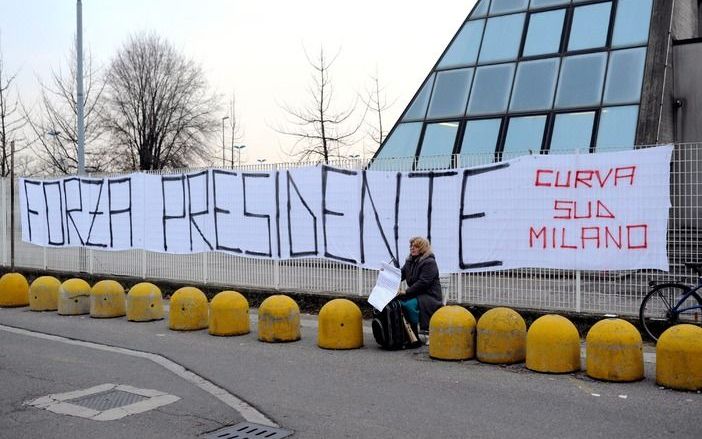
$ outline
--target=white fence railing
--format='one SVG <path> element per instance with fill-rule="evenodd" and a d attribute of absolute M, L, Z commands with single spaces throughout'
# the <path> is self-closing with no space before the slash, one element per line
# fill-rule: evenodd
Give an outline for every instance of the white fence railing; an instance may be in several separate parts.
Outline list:
<path fill-rule="evenodd" d="M 671 195 L 673 206 L 670 212 L 668 239 L 670 273 L 651 270 L 596 272 L 544 269 L 523 269 L 477 274 L 454 274 L 442 276 L 449 303 L 494 306 L 498 305 L 541 310 L 557 310 L 584 313 L 612 313 L 624 315 L 636 315 L 642 297 L 649 289 L 649 282 L 676 281 L 693 282 L 693 274 L 684 267 L 683 262 L 702 262 L 702 249 L 700 244 L 702 181 L 702 144 L 682 144 L 675 147 L 671 169 Z M 156 281 L 161 280 L 236 288 L 241 287 L 273 292 L 282 291 L 305 292 L 331 296 L 348 295 L 366 296 L 374 284 L 377 272 L 325 260 L 315 259 L 272 261 L 244 258 L 222 253 L 206 253 L 187 255 L 154 253 L 141 250 L 112 251 L 72 248 L 44 248 L 22 242 L 17 197 L 15 197 L 15 229 L 10 231 L 10 180 L 1 179 L 0 204 L 5 212 L 1 221 L 0 246 L 2 266 L 9 267 L 14 256 L 14 266 L 20 268 L 76 273 L 84 272 L 100 276 L 116 275 Z M 435 163 L 469 166 L 493 161 L 492 155 L 463 156 L 436 158 Z M 413 159 L 400 158 L 374 163 L 371 168 L 408 170 L 417 165 Z M 285 169 L 306 164 L 265 164 L 242 166 L 242 170 Z M 331 163 L 338 167 L 360 169 L 368 164 L 358 160 L 344 160 Z M 14 255 L 10 253 L 11 231 L 14 236 Z M 425 158 L 422 163 L 426 167 L 435 158 Z"/>

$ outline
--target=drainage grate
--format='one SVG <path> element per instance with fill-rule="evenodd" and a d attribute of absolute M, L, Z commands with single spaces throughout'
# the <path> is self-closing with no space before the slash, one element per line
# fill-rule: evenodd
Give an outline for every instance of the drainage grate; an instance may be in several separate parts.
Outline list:
<path fill-rule="evenodd" d="M 276 428 L 248 422 L 244 422 L 218 430 L 209 433 L 204 436 L 205 439 L 279 439 L 287 437 L 293 434 L 292 431 L 279 428 Z"/>
<path fill-rule="evenodd" d="M 93 394 L 64 401 L 72 404 L 77 405 L 98 411 L 102 411 L 124 406 L 145 400 L 150 398 L 144 396 L 129 392 L 118 390 L 110 390 L 110 391 Z"/>

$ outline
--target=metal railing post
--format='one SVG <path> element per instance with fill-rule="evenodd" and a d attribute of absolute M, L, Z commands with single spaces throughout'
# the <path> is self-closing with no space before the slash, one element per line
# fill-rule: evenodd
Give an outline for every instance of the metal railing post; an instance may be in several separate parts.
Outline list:
<path fill-rule="evenodd" d="M 204 252 L 202 253 L 203 273 L 203 284 L 207 284 L 208 280 L 208 252 Z"/>
<path fill-rule="evenodd" d="M 582 271 L 578 270 L 574 273 L 576 274 L 575 279 L 575 311 L 578 313 L 582 312 L 581 311 L 581 272 Z"/>
<path fill-rule="evenodd" d="M 363 296 L 363 268 L 359 266 L 356 266 L 357 274 L 357 295 L 362 296 Z"/>
<path fill-rule="evenodd" d="M 142 249 L 142 279 L 146 279 L 147 273 L 147 257 L 146 250 L 144 249 Z"/>
<path fill-rule="evenodd" d="M 274 290 L 279 291 L 280 289 L 280 261 L 276 259 L 274 262 L 274 286 L 273 284 Z"/>

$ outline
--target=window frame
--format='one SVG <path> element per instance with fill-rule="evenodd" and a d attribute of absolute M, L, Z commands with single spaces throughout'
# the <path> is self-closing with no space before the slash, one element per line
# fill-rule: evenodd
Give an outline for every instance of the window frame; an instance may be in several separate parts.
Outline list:
<path fill-rule="evenodd" d="M 426 119 L 436 83 L 435 77 L 424 119 L 418 120 L 403 120 L 404 115 L 421 91 L 421 87 L 417 90 L 386 138 L 389 139 L 401 123 L 419 122 L 423 123 L 415 152 L 414 169 L 422 145 L 427 124 L 459 121 L 459 126 L 452 154 L 454 166 L 462 144 L 467 121 L 486 119 L 502 119 L 495 152 L 495 161 L 499 160 L 503 151 L 509 119 L 516 117 L 547 115 L 541 153 L 548 153 L 556 114 L 595 111 L 595 117 L 590 145 L 590 152 L 595 152 L 602 108 L 623 107 L 637 105 L 641 112 L 641 98 L 635 103 L 605 105 L 603 102 L 611 52 L 627 49 L 646 48 L 647 52 L 640 96 L 643 96 L 646 80 L 646 69 L 653 25 L 653 16 L 656 10 L 654 1 L 649 22 L 648 37 L 646 43 L 612 48 L 612 42 L 619 0 L 587 0 L 576 4 L 570 3 L 531 9 L 531 4 L 526 11 L 495 14 L 488 13 L 479 17 L 468 16 L 463 22 L 425 77 L 422 85 L 433 75 L 441 72 L 472 67 L 474 71 L 466 103 L 466 110 L 471 98 L 473 82 L 475 81 L 475 71 L 479 67 L 511 63 L 516 64 L 508 99 L 508 104 L 505 112 L 486 115 L 469 116 L 465 114 L 459 117 Z M 575 107 L 564 109 L 555 109 L 555 102 L 559 81 L 554 92 L 552 109 L 547 110 L 510 112 L 509 107 L 514 93 L 515 79 L 518 64 L 522 62 L 551 58 L 559 58 L 559 78 L 564 57 L 593 53 L 606 53 L 605 76 L 601 94 L 600 104 L 596 106 Z M 516 60 L 480 63 L 479 59 L 484 41 L 488 18 L 511 15 L 525 13 L 523 29 Z M 606 46 L 573 51 L 567 50 L 575 7 L 610 2 L 612 3 Z M 524 56 L 523 52 L 532 14 L 565 9 L 565 14 L 558 53 Z M 478 57 L 474 65 L 439 68 L 439 64 L 466 24 L 475 20 L 486 20 L 478 50 Z M 639 114 L 637 118 L 635 137 L 641 122 Z"/>

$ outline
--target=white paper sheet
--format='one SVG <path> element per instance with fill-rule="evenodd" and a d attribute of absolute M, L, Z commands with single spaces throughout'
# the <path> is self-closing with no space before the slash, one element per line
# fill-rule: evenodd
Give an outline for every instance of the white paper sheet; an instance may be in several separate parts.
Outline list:
<path fill-rule="evenodd" d="M 368 299 L 368 302 L 379 311 L 382 311 L 387 304 L 394 298 L 396 297 L 401 281 L 401 270 L 392 265 L 383 262 L 376 283 Z"/>

